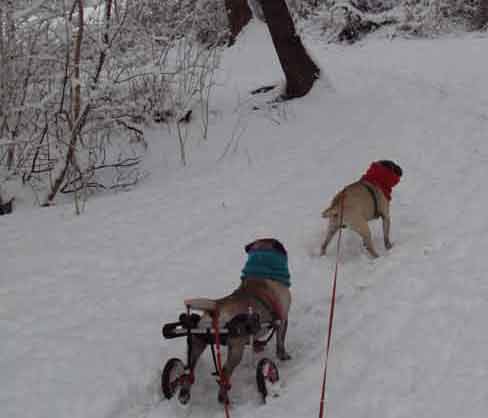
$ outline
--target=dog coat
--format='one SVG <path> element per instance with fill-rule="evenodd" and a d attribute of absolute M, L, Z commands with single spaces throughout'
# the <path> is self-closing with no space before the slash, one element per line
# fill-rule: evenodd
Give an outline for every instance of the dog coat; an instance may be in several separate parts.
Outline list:
<path fill-rule="evenodd" d="M 370 166 L 365 174 L 361 178 L 361 180 L 366 181 L 378 187 L 383 193 L 388 200 L 392 200 L 391 199 L 392 188 L 398 184 L 400 180 L 400 176 L 399 176 L 389 168 L 385 166 L 379 162 L 373 162 Z"/>
<path fill-rule="evenodd" d="M 287 287 L 291 287 L 287 256 L 283 253 L 272 250 L 252 250 L 248 252 L 248 258 L 246 263 L 241 272 L 241 279 L 244 280 L 248 277 L 251 277 L 255 278 L 260 277 L 277 281 L 286 286 Z"/>

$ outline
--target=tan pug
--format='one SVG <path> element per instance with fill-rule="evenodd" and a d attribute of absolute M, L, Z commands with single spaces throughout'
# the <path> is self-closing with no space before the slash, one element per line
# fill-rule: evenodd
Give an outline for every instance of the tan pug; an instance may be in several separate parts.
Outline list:
<path fill-rule="evenodd" d="M 289 279 L 282 282 L 273 278 L 268 278 L 258 271 L 265 272 L 270 266 L 266 265 L 267 259 L 264 255 L 263 267 L 259 265 L 259 257 L 257 269 L 249 268 L 249 260 L 263 251 L 275 255 L 286 264 L 285 272 L 288 273 L 286 249 L 278 240 L 266 238 L 257 240 L 244 247 L 249 256 L 248 262 L 243 270 L 241 285 L 231 294 L 217 300 L 207 299 L 192 299 L 184 302 L 191 308 L 205 311 L 198 326 L 211 327 L 213 316 L 218 313 L 219 323 L 221 328 L 225 327 L 231 320 L 241 314 L 246 314 L 250 311 L 258 314 L 261 322 L 274 322 L 276 326 L 276 355 L 281 360 L 287 360 L 291 358 L 285 348 L 285 343 L 291 298 L 289 286 Z M 229 382 L 233 371 L 242 359 L 245 345 L 249 344 L 251 338 L 247 336 L 229 336 L 227 340 L 227 355 L 223 370 L 225 382 Z M 193 371 L 199 358 L 207 346 L 209 341 L 197 335 L 192 335 L 190 367 Z M 227 392 L 230 386 L 224 384 L 220 387 L 218 399 L 222 402 L 228 401 Z M 183 396 L 189 396 L 189 387 L 183 389 Z M 259 338 L 260 334 L 253 336 Z"/>
<path fill-rule="evenodd" d="M 364 176 L 358 181 L 347 186 L 334 197 L 329 207 L 322 212 L 322 217 L 329 219 L 326 237 L 321 247 L 321 255 L 325 254 L 328 245 L 339 228 L 347 226 L 358 233 L 362 238 L 365 246 L 371 256 L 375 258 L 379 256 L 373 245 L 368 221 L 381 217 L 383 224 L 384 245 L 386 249 L 392 249 L 390 238 L 390 204 L 392 188 L 399 182 L 402 175 L 402 169 L 396 164 L 389 160 L 380 160 L 372 163 Z"/>

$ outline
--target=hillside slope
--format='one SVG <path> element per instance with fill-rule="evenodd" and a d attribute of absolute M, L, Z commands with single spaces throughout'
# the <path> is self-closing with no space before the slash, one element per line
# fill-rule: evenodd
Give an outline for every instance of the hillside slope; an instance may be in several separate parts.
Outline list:
<path fill-rule="evenodd" d="M 82 217 L 76 217 L 70 205 L 44 210 L 23 207 L 10 217 L 0 217 L 2 274 L 0 280 L 0 403 L 3 416 L 11 418 L 166 417 L 189 414 L 194 418 L 221 416 L 209 356 L 200 362 L 191 411 L 175 410 L 175 404 L 159 399 L 159 373 L 166 358 L 185 355 L 183 341 L 161 341 L 160 325 L 178 318 L 184 297 L 225 295 L 237 285 L 246 243 L 260 236 L 276 236 L 289 249 L 293 299 L 288 343 L 293 360 L 280 366 L 283 381 L 282 396 L 261 407 L 253 387 L 253 373 L 245 360 L 234 376 L 232 417 L 317 417 L 330 286 L 335 260 L 335 242 L 326 257 L 317 257 L 324 227 L 319 213 L 338 189 L 359 177 L 372 160 L 387 158 L 400 162 L 405 174 L 393 195 L 392 209 L 394 249 L 385 253 L 379 224 L 372 224 L 374 241 L 382 257 L 373 261 L 361 250 L 358 236 L 345 230 L 341 256 L 334 336 L 329 368 L 328 405 L 330 418 L 401 418 L 483 418 L 488 406 L 485 318 L 488 313 L 488 287 L 485 277 L 488 221 L 484 211 L 487 200 L 484 183 L 488 165 L 488 81 L 486 77 L 488 38 L 475 36 L 422 41 L 374 40 L 349 48 L 327 45 L 309 39 L 307 44 L 327 75 L 306 98 L 274 107 L 267 105 L 265 96 L 249 98 L 249 90 L 282 78 L 266 29 L 253 23 L 232 50 L 226 53 L 213 99 L 209 140 L 197 142 L 189 149 L 190 163 L 186 169 L 178 168 L 175 155 L 176 140 L 165 129 L 151 134 L 151 156 L 146 163 L 154 175 L 134 191 L 91 199 Z"/>

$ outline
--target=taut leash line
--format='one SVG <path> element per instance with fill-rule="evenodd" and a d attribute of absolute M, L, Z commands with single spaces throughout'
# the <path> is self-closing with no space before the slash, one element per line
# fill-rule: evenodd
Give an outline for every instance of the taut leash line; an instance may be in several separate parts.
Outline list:
<path fill-rule="evenodd" d="M 336 294 L 338 271 L 340 255 L 340 249 L 342 233 L 343 216 L 345 193 L 343 193 L 341 197 L 340 212 L 340 225 L 337 243 L 337 248 L 335 268 L 332 285 L 332 292 L 330 306 L 329 310 L 328 329 L 325 357 L 325 361 L 321 392 L 319 418 L 323 418 L 325 415 L 326 384 L 328 360 L 330 350 L 332 335 L 334 314 L 335 310 Z"/>

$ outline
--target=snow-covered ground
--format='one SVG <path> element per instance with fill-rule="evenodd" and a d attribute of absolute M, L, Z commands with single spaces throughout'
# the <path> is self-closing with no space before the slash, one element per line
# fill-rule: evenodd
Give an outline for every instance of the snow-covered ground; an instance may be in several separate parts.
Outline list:
<path fill-rule="evenodd" d="M 89 199 L 85 213 L 76 218 L 72 204 L 43 210 L 20 204 L 13 215 L 0 217 L 0 417 L 5 418 L 106 418 L 223 417 L 223 407 L 217 403 L 210 356 L 204 356 L 199 364 L 191 409 L 179 410 L 174 403 L 161 399 L 159 383 L 161 369 L 167 358 L 184 355 L 184 340 L 162 340 L 161 324 L 176 320 L 186 297 L 225 295 L 238 285 L 240 270 L 245 260 L 243 246 L 257 237 L 275 236 L 289 249 L 293 299 L 288 344 L 293 360 L 280 364 L 282 395 L 263 407 L 257 398 L 250 358 L 246 358 L 233 376 L 232 417 L 316 417 L 318 413 L 330 288 L 335 260 L 335 242 L 326 257 L 317 257 L 324 226 L 319 213 L 338 189 L 359 177 L 373 159 L 394 159 L 404 168 L 404 176 L 392 199 L 392 236 L 395 247 L 388 253 L 383 249 L 380 223 L 372 223 L 374 242 L 382 257 L 373 261 L 362 251 L 359 238 L 348 230 L 344 231 L 333 342 L 329 362 L 327 412 L 333 418 L 484 418 L 488 409 L 488 369 L 486 319 L 488 314 L 486 185 L 488 170 L 488 37 L 477 35 L 435 40 L 370 40 L 354 47 L 331 46 L 308 37 L 307 44 L 327 75 L 306 98 L 270 108 L 264 96 L 250 98 L 248 91 L 283 77 L 265 28 L 255 22 L 225 55 L 211 106 L 211 123 L 208 141 L 196 141 L 189 149 L 189 167 L 182 169 L 177 163 L 175 138 L 165 129 L 151 133 L 151 152 L 147 164 L 153 175 L 134 191 Z"/>

